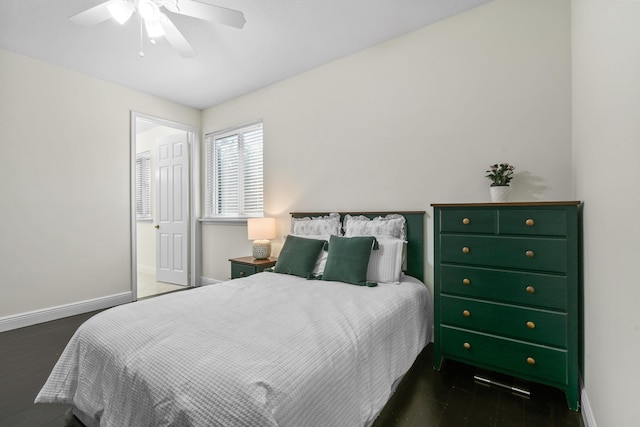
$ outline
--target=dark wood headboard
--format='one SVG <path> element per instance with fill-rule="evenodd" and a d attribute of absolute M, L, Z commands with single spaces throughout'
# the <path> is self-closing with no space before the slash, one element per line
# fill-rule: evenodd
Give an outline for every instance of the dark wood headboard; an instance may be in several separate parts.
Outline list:
<path fill-rule="evenodd" d="M 380 216 L 385 216 L 389 214 L 399 214 L 405 217 L 406 222 L 407 244 L 407 269 L 405 273 L 418 279 L 424 283 L 425 244 L 424 221 L 425 211 L 386 211 L 384 212 L 340 212 L 341 222 L 343 221 L 345 215 L 349 214 L 353 216 L 363 215 L 371 219 Z M 290 212 L 291 216 L 295 218 L 324 216 L 329 214 L 329 212 Z"/>

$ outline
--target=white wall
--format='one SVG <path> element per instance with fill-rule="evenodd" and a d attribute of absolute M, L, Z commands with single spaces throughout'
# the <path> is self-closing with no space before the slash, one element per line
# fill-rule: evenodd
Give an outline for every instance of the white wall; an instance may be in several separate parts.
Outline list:
<path fill-rule="evenodd" d="M 103 297 L 131 291 L 130 207 L 130 110 L 136 111 L 196 126 L 200 125 L 200 111 L 170 102 L 4 50 L 0 49 L 0 193 L 1 197 L 0 246 L 0 280 L 2 287 L 0 301 L 0 318 Z"/>
<path fill-rule="evenodd" d="M 640 258 L 640 197 L 637 188 L 640 181 L 640 19 L 640 1 L 573 0 L 572 5 L 573 80 L 573 131 L 576 185 L 576 196 L 584 201 L 585 351 L 585 384 L 595 421 L 599 427 L 638 425 L 640 418 L 639 396 L 640 370 L 637 357 L 640 353 L 640 322 L 637 315 L 640 289 L 635 268 Z"/>
<path fill-rule="evenodd" d="M 570 9 L 568 1 L 497 0 L 470 11 L 204 111 L 203 126 L 204 134 L 261 118 L 264 122 L 265 214 L 279 217 L 280 235 L 287 233 L 289 211 L 333 210 L 425 210 L 429 212 L 426 281 L 432 281 L 432 244 L 431 203 L 489 201 L 489 180 L 483 177 L 489 165 L 503 160 L 516 165 L 513 200 L 571 200 L 573 189 L 571 168 Z M 251 254 L 245 227 L 205 225 L 203 229 L 203 276 L 224 279 L 229 275 L 228 257 Z M 282 242 L 280 238 L 273 242 L 276 254 Z"/>

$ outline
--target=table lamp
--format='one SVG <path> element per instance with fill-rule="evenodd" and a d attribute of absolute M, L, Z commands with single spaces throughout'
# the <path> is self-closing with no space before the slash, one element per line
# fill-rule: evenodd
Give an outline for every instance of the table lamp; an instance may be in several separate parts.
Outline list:
<path fill-rule="evenodd" d="M 276 236 L 276 225 L 275 218 L 248 218 L 247 221 L 248 235 L 248 239 L 253 241 L 253 248 L 252 250 L 254 259 L 268 259 L 271 253 L 271 243 L 269 239 L 274 239 Z"/>

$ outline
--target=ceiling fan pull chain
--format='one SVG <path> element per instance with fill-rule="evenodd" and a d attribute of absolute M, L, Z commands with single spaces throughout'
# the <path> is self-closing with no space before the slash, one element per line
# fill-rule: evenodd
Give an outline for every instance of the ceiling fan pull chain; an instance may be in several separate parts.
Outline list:
<path fill-rule="evenodd" d="M 139 21 L 140 23 L 140 45 L 139 56 L 142 57 L 145 55 L 142 48 L 143 36 L 143 20 L 141 16 Z"/>

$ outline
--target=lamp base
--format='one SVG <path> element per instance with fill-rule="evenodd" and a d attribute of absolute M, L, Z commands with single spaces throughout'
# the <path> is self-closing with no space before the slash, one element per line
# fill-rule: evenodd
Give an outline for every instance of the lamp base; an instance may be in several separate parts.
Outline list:
<path fill-rule="evenodd" d="M 271 254 L 271 244 L 270 240 L 254 240 L 252 248 L 253 256 L 256 259 L 268 259 Z"/>

